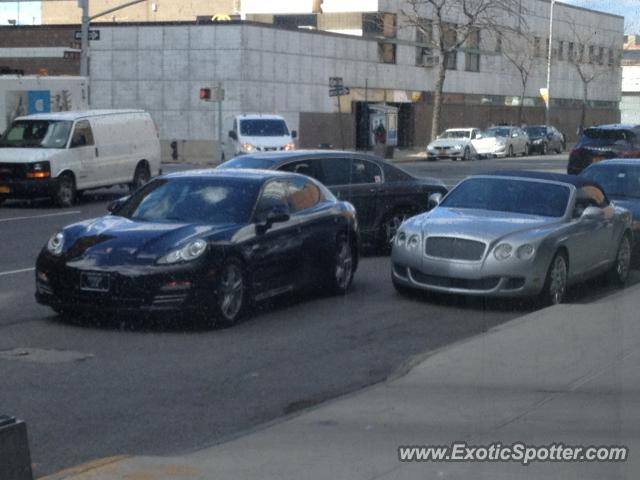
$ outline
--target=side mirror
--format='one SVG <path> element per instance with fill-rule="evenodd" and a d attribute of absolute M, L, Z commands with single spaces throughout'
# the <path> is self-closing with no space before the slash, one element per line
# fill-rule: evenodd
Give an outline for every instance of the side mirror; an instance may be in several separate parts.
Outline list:
<path fill-rule="evenodd" d="M 229 130 L 228 136 L 232 139 L 237 141 L 238 139 L 237 133 L 235 131 L 231 130 L 230 132 Z"/>
<path fill-rule="evenodd" d="M 126 196 L 115 200 L 108 204 L 107 209 L 109 212 L 114 213 L 116 212 L 129 200 L 130 196 Z"/>
<path fill-rule="evenodd" d="M 279 205 L 273 207 L 265 212 L 264 214 L 259 216 L 258 221 L 256 227 L 259 233 L 264 233 L 270 229 L 274 224 L 287 222 L 290 218 L 290 215 L 288 209 L 285 205 Z"/>
<path fill-rule="evenodd" d="M 432 209 L 439 205 L 443 197 L 442 193 L 437 192 L 436 193 L 432 193 L 429 197 L 428 201 L 428 205 L 429 209 Z"/>
<path fill-rule="evenodd" d="M 604 218 L 604 211 L 600 208 L 593 206 L 589 206 L 582 212 L 581 219 L 594 220 Z"/>
<path fill-rule="evenodd" d="M 291 131 L 291 135 L 292 139 L 298 138 L 297 137 L 298 135 L 296 130 L 292 130 L 294 131 Z"/>

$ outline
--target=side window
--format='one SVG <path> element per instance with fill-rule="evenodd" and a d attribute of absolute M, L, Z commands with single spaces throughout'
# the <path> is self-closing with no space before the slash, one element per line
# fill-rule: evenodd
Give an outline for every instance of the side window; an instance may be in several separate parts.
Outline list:
<path fill-rule="evenodd" d="M 290 180 L 289 187 L 288 204 L 291 212 L 294 213 L 312 208 L 318 204 L 323 198 L 320 189 L 312 182 L 303 178 L 297 178 Z"/>
<path fill-rule="evenodd" d="M 365 160 L 358 159 L 354 159 L 352 163 L 352 184 L 359 184 L 382 183 L 382 173 L 380 167 L 373 163 Z"/>
<path fill-rule="evenodd" d="M 276 180 L 268 182 L 264 187 L 257 205 L 255 216 L 258 220 L 263 219 L 266 213 L 276 208 L 281 208 L 288 209 L 287 199 L 289 192 L 289 183 L 285 180 Z"/>
<path fill-rule="evenodd" d="M 77 121 L 74 131 L 71 142 L 70 148 L 74 148 L 86 146 L 90 146 L 94 145 L 94 140 L 92 130 L 90 125 L 88 121 L 83 120 L 78 122 Z"/>
<path fill-rule="evenodd" d="M 349 185 L 351 182 L 351 158 L 327 158 L 322 160 L 322 178 L 324 179 L 323 183 L 328 186 L 336 186 Z"/>
<path fill-rule="evenodd" d="M 317 180 L 322 181 L 321 176 L 321 172 L 320 165 L 318 160 L 302 160 L 283 165 L 279 170 L 305 175 L 316 179 Z"/>

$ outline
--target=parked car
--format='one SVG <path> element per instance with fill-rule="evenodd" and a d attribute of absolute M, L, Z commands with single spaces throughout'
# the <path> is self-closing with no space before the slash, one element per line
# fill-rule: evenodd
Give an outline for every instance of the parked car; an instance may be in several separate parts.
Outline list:
<path fill-rule="evenodd" d="M 68 207 L 73 204 L 78 192 L 121 184 L 129 184 L 133 190 L 143 185 L 153 176 L 160 174 L 160 144 L 156 127 L 149 113 L 139 110 L 96 110 L 38 114 L 16 118 L 0 140 L 0 203 L 9 198 L 51 197 L 59 206 Z"/>
<path fill-rule="evenodd" d="M 238 157 L 222 164 L 217 168 L 248 168 L 271 169 L 301 173 L 316 179 L 324 184 L 340 199 L 349 202 L 355 206 L 364 242 L 388 250 L 398 227 L 408 217 L 427 210 L 429 206 L 428 197 L 433 193 L 445 194 L 447 190 L 443 183 L 433 178 L 418 178 L 376 156 L 350 152 L 318 150 L 298 150 L 300 151 L 257 154 Z"/>
<path fill-rule="evenodd" d="M 585 178 L 558 174 L 529 172 L 498 172 L 468 178 L 451 191 L 435 209 L 407 220 L 401 227 L 393 244 L 392 257 L 392 280 L 398 291 L 417 289 L 469 295 L 507 297 L 539 295 L 545 303 L 561 303 L 569 285 L 608 271 L 611 279 L 620 285 L 626 281 L 629 273 L 632 241 L 631 216 L 629 211 L 611 203 L 598 184 Z"/>
<path fill-rule="evenodd" d="M 570 154 L 567 170 L 568 174 L 577 174 L 593 163 L 612 158 L 640 158 L 640 125 L 611 124 L 592 127 L 584 130 L 580 136 L 577 144 Z"/>
<path fill-rule="evenodd" d="M 523 128 L 529 138 L 529 153 L 538 153 L 545 155 L 549 152 L 561 153 L 565 150 L 566 144 L 564 135 L 552 126 L 540 125 L 542 126 L 530 126 Z"/>
<path fill-rule="evenodd" d="M 607 160 L 591 165 L 581 172 L 580 176 L 591 181 L 597 182 L 603 189 L 608 198 L 617 205 L 627 209 L 631 212 L 633 219 L 633 226 L 634 240 L 640 239 L 640 161 L 632 159 L 614 159 Z M 640 245 L 636 241 L 636 246 Z"/>
<path fill-rule="evenodd" d="M 471 143 L 479 156 L 500 157 L 512 157 L 519 154 L 524 155 L 528 155 L 530 142 L 526 132 L 519 127 L 511 126 L 501 126 L 490 128 L 480 133 Z"/>
<path fill-rule="evenodd" d="M 455 129 L 447 129 L 434 141 L 427 146 L 427 160 L 434 160 L 441 159 L 462 160 L 467 161 L 476 158 L 476 152 L 470 140 L 475 139 L 480 130 L 475 128 L 457 128 Z"/>
<path fill-rule="evenodd" d="M 153 180 L 130 196 L 112 204 L 110 215 L 70 225 L 53 235 L 38 257 L 36 267 L 36 298 L 39 303 L 53 307 L 57 312 L 180 312 L 203 313 L 207 319 L 227 325 L 233 325 L 252 303 L 309 286 L 324 287 L 340 295 L 348 290 L 358 263 L 358 233 L 355 211 L 350 204 L 338 200 L 318 181 L 294 173 L 220 170 L 204 170 L 171 174 Z"/>
<path fill-rule="evenodd" d="M 247 114 L 245 115 L 239 115 L 234 118 L 232 130 L 228 134 L 231 140 L 230 147 L 230 151 L 226 158 L 231 158 L 234 156 L 249 153 L 268 151 L 285 151 L 295 149 L 294 139 L 297 137 L 297 132 L 290 130 L 284 118 L 278 115 Z"/>

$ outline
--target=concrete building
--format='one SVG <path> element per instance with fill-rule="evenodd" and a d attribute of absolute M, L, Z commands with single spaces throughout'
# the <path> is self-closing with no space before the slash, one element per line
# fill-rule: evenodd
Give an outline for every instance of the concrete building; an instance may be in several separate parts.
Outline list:
<path fill-rule="evenodd" d="M 144 108 L 151 111 L 160 128 L 167 157 L 175 141 L 180 155 L 190 159 L 217 157 L 216 134 L 218 130 L 215 104 L 199 101 L 199 89 L 222 82 L 226 91 L 222 129 L 226 135 L 236 114 L 258 112 L 282 114 L 300 135 L 299 146 L 312 148 L 322 143 L 362 149 L 371 146 L 371 119 L 374 114 L 396 113 L 398 146 L 424 146 L 429 140 L 436 59 L 420 40 L 417 31 L 404 23 L 397 0 L 323 0 L 321 14 L 315 13 L 319 3 L 313 0 L 296 1 L 297 11 L 291 12 L 291 0 L 260 1 L 242 0 L 242 15 L 251 21 L 197 25 L 193 22 L 138 23 L 134 24 L 95 23 L 92 28 L 100 31 L 100 40 L 91 43 L 91 104 L 98 108 Z M 587 124 L 619 122 L 623 17 L 616 16 L 556 3 L 554 22 L 551 122 L 573 139 L 582 108 L 582 83 L 570 58 L 578 58 L 598 74 L 589 85 Z M 518 72 L 504 57 L 500 41 L 480 31 L 472 46 L 465 46 L 448 60 L 442 127 L 465 126 L 485 127 L 496 122 L 516 122 L 521 88 Z M 548 34 L 549 0 L 523 0 L 536 57 L 540 60 L 530 76 L 523 103 L 525 123 L 543 123 L 544 107 L 538 90 L 546 84 L 545 40 Z M 339 101 L 329 95 L 329 77 L 340 77 L 351 92 Z M 0 27 L 0 45 L 9 31 Z M 69 36 L 78 28 L 64 27 Z"/>
<path fill-rule="evenodd" d="M 620 106 L 621 114 L 621 121 L 625 123 L 640 124 L 640 35 L 626 35 L 625 38 L 622 68 L 622 94 Z"/>

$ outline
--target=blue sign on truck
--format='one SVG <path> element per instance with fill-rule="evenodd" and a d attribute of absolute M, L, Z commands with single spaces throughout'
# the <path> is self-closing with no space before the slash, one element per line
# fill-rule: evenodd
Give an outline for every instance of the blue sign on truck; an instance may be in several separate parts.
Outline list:
<path fill-rule="evenodd" d="M 28 114 L 43 113 L 49 113 L 51 110 L 51 100 L 50 91 L 46 90 L 35 90 L 31 91 L 28 91 Z"/>

